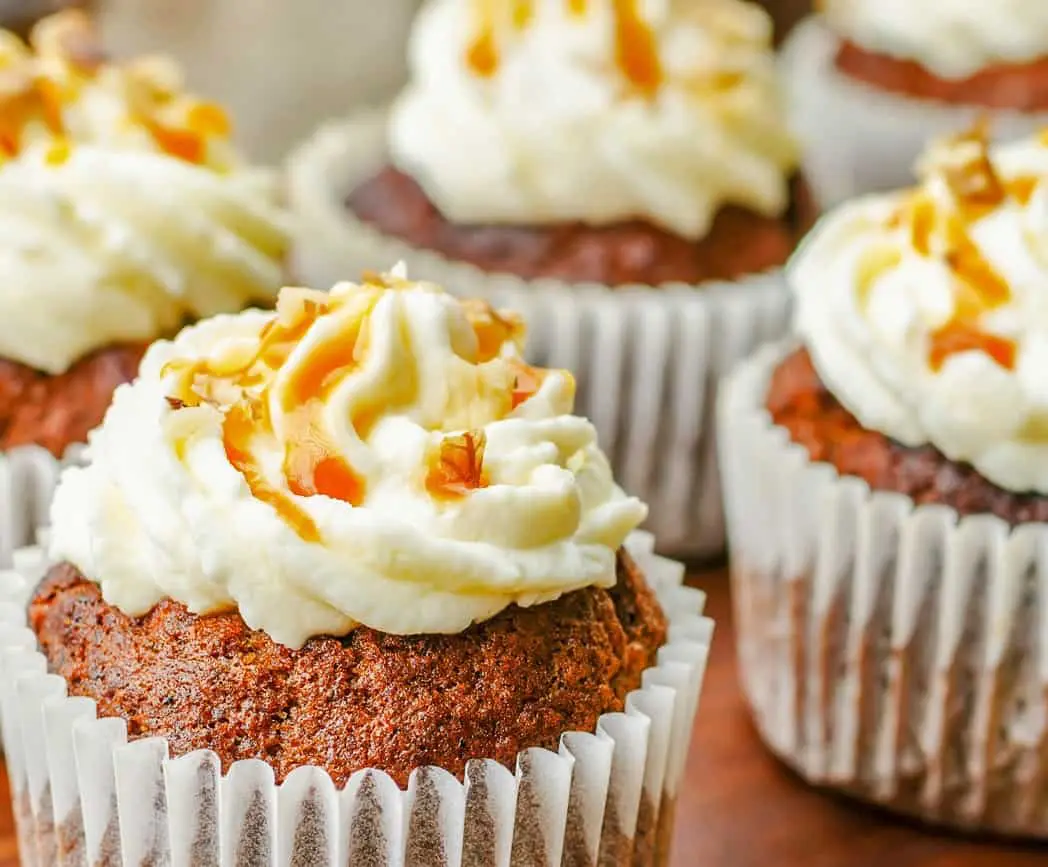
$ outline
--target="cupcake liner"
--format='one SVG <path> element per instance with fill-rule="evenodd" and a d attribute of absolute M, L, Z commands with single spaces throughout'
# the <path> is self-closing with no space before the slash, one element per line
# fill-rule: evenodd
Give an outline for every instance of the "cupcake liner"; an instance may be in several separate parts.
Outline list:
<path fill-rule="evenodd" d="M 713 623 L 702 616 L 704 594 L 682 586 L 683 566 L 653 555 L 653 537 L 639 532 L 627 545 L 656 591 L 670 619 L 669 635 L 655 666 L 644 671 L 641 688 L 628 695 L 624 712 L 602 715 L 593 733 L 565 732 L 557 752 L 534 748 L 519 753 L 515 773 L 493 760 L 479 758 L 467 764 L 464 782 L 439 767 L 416 768 L 405 791 L 378 769 L 359 770 L 340 791 L 321 767 L 301 767 L 276 786 L 270 766 L 258 760 L 236 762 L 223 776 L 216 754 L 204 750 L 170 759 L 166 739 L 130 740 L 123 719 L 98 718 L 93 700 L 68 696 L 65 680 L 49 673 L 25 618 L 26 587 L 39 573 L 0 572 L 0 707 L 22 862 L 27 867 L 134 864 L 207 865 L 474 865 L 665 865 L 677 794 L 682 779 Z M 44 559 L 39 551 L 19 559 L 38 564 Z"/>
<path fill-rule="evenodd" d="M 35 542 L 36 531 L 47 523 L 51 499 L 62 465 L 77 458 L 82 450 L 72 448 L 61 462 L 44 449 L 34 446 L 24 446 L 0 454 L 0 568 L 10 568 L 15 550 Z"/>
<path fill-rule="evenodd" d="M 719 404 L 718 420 L 732 559 L 732 576 L 741 676 L 759 731 L 769 747 L 806 779 L 936 824 L 1008 835 L 1048 838 L 1048 524 L 1029 524 L 1013 528 L 994 516 L 965 517 L 941 505 L 916 505 L 902 494 L 872 491 L 859 479 L 839 476 L 832 466 L 813 462 L 763 408 L 770 376 L 790 347 L 772 345 L 759 352 L 726 381 Z"/>
<path fill-rule="evenodd" d="M 811 17 L 795 29 L 782 49 L 781 63 L 792 122 L 804 150 L 804 174 L 821 206 L 830 207 L 861 194 L 896 189 L 913 184 L 914 164 L 930 140 L 964 130 L 983 117 L 991 118 L 994 137 L 1005 141 L 1035 132 L 1048 124 L 1048 112 L 1029 113 L 956 105 L 908 97 L 880 90 L 840 73 L 834 63 L 839 40 L 818 17 Z"/>
<path fill-rule="evenodd" d="M 724 372 L 764 341 L 786 333 L 790 300 L 781 271 L 720 284 L 608 287 L 597 284 L 572 284 L 546 279 L 530 281 L 503 274 L 490 274 L 382 234 L 356 218 L 343 205 L 348 193 L 386 163 L 386 112 L 374 109 L 323 129 L 293 156 L 289 165 L 289 198 L 300 221 L 291 267 L 298 281 L 322 287 L 403 261 L 413 277 L 435 281 L 460 296 L 484 298 L 522 313 L 529 324 L 528 359 L 535 364 L 571 369 L 577 378 L 577 410 L 593 422 L 619 481 L 651 506 L 647 528 L 658 538 L 661 550 L 680 556 L 712 556 L 724 549 L 724 529 L 712 422 L 716 385 Z"/>

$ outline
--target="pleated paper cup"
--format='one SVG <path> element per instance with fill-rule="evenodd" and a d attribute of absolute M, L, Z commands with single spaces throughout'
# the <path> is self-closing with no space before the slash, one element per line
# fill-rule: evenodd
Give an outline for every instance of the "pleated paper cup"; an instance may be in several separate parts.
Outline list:
<path fill-rule="evenodd" d="M 684 557 L 710 557 L 724 550 L 724 529 L 712 418 L 718 380 L 738 361 L 764 341 L 782 336 L 788 326 L 789 294 L 779 271 L 723 284 L 608 287 L 597 284 L 571 284 L 547 279 L 530 281 L 503 274 L 491 274 L 395 239 L 354 218 L 344 204 L 351 191 L 387 163 L 386 112 L 374 110 L 322 129 L 289 162 L 289 198 L 300 223 L 291 267 L 297 281 L 320 288 L 404 261 L 412 278 L 436 281 L 459 296 L 483 298 L 524 314 L 529 326 L 528 360 L 538 365 L 568 368 L 577 377 L 579 413 L 593 421 L 619 481 L 651 507 L 647 528 L 654 533 L 663 552 Z"/>
<path fill-rule="evenodd" d="M 819 204 L 826 209 L 861 194 L 898 189 L 914 183 L 914 164 L 931 140 L 968 129 L 981 118 L 990 118 L 994 137 L 1002 141 L 1022 137 L 1048 125 L 1048 113 L 995 110 L 977 106 L 964 106 L 920 99 L 883 91 L 842 74 L 834 65 L 839 40 L 818 17 L 811 17 L 794 30 L 782 49 L 781 66 L 789 101 L 790 119 L 804 151 L 804 174 Z"/>
<path fill-rule="evenodd" d="M 963 518 L 946 506 L 916 505 L 904 495 L 872 491 L 859 479 L 839 476 L 832 466 L 814 462 L 770 418 L 763 405 L 773 370 L 792 347 L 780 345 L 762 349 L 724 384 L 718 413 L 741 675 L 757 726 L 767 745 L 805 779 L 932 823 L 1009 835 L 1048 838 L 1048 524 L 1011 526 L 992 515 Z"/>
<path fill-rule="evenodd" d="M 0 573 L 0 703 L 22 863 L 27 867 L 144 864 L 282 867 L 286 865 L 544 865 L 666 865 L 676 808 L 713 625 L 702 614 L 704 595 L 681 585 L 684 567 L 654 555 L 651 536 L 635 533 L 627 545 L 654 588 L 670 620 L 669 635 L 655 666 L 643 672 L 642 687 L 628 696 L 624 712 L 602 715 L 594 731 L 564 733 L 558 752 L 533 748 L 519 753 L 515 773 L 495 761 L 478 757 L 467 765 L 464 781 L 437 767 L 418 768 L 403 791 L 380 769 L 359 770 L 340 791 L 321 767 L 299 767 L 277 786 L 271 767 L 259 760 L 236 762 L 223 775 L 216 754 L 204 750 L 172 758 L 165 739 L 129 740 L 124 719 L 98 717 L 93 700 L 69 696 L 66 681 L 49 673 L 26 621 L 24 599 L 46 566 L 39 548 L 20 554 L 21 569 Z"/>
<path fill-rule="evenodd" d="M 45 450 L 36 446 L 24 446 L 0 453 L 0 568 L 11 567 L 14 551 L 35 542 L 37 531 L 47 523 L 51 499 L 63 462 L 75 460 L 82 451 L 79 447 L 72 448 L 61 462 Z"/>

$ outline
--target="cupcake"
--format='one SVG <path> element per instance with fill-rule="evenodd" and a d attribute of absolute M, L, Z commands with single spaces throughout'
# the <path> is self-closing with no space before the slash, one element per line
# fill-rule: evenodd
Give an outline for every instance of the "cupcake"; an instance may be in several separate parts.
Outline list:
<path fill-rule="evenodd" d="M 863 197 L 832 212 L 805 243 L 788 273 L 796 298 L 796 340 L 763 348 L 735 372 L 721 394 L 719 422 L 742 676 L 760 732 L 770 747 L 806 779 L 929 821 L 997 833 L 1048 837 L 1045 794 L 1048 692 L 1042 652 L 1048 629 L 1048 440 L 1045 354 L 1048 350 L 1048 135 L 992 147 L 981 129 L 936 145 L 923 159 L 920 186 L 904 192 Z"/>
<path fill-rule="evenodd" d="M 220 106 L 184 94 L 177 69 L 162 59 L 148 58 L 117 65 L 104 61 L 85 17 L 69 11 L 39 23 L 28 46 L 10 32 L 0 31 L 0 449 L 0 473 L 20 489 L 27 471 L 44 490 L 58 465 L 33 445 L 59 458 L 101 421 L 116 386 L 133 378 L 145 346 L 155 338 L 176 333 L 186 321 L 272 299 L 280 286 L 289 236 L 286 216 L 278 209 L 272 178 L 246 166 L 228 142 L 229 122 Z M 10 508 L 0 503 L 0 513 L 22 522 L 15 528 L 0 527 L 0 564 L 6 563 L 12 544 L 25 544 L 27 522 L 16 490 Z"/>
<path fill-rule="evenodd" d="M 673 4 L 555 0 L 522 3 L 433 0 L 419 14 L 410 44 L 411 81 L 388 112 L 373 112 L 329 125 L 292 157 L 289 195 L 301 221 L 293 258 L 299 278 L 323 285 L 378 258 L 401 260 L 479 296 L 511 304 L 526 313 L 534 335 L 529 357 L 539 363 L 570 367 L 579 377 L 580 399 L 629 487 L 651 502 L 655 534 L 678 551 L 717 550 L 723 541 L 711 448 L 699 420 L 721 363 L 782 323 L 785 296 L 778 281 L 765 275 L 788 258 L 807 212 L 796 170 L 796 152 L 779 99 L 769 17 L 759 6 L 738 0 L 694 0 Z M 666 464 L 655 460 L 655 444 L 668 450 Z M 663 401 L 681 402 L 661 419 Z"/>
<path fill-rule="evenodd" d="M 551 864 L 664 864 L 710 629 L 700 615 L 701 593 L 681 587 L 682 567 L 653 556 L 651 539 L 634 533 L 646 508 L 616 486 L 591 424 L 572 413 L 574 382 L 567 372 L 531 367 L 520 356 L 521 319 L 392 273 L 322 291 L 283 289 L 275 310 L 214 317 L 149 348 L 135 383 L 122 386 L 92 439 L 89 464 L 66 470 L 54 499 L 49 559 L 6 576 L 5 594 L 16 601 L 43 571 L 28 608 L 1 609 L 0 702 L 24 863 L 50 864 L 57 848 L 84 863 L 180 863 L 190 849 L 206 863 L 231 864 L 278 852 L 277 863 L 459 863 L 485 863 L 513 852 Z"/>
<path fill-rule="evenodd" d="M 924 0 L 918 4 L 899 0 L 822 0 L 819 14 L 800 25 L 783 51 L 794 124 L 805 150 L 804 170 L 821 205 L 832 206 L 859 194 L 896 189 L 909 183 L 911 164 L 929 139 L 959 132 L 981 116 L 991 116 L 1002 140 L 1027 135 L 1048 122 L 1048 6 L 1038 0 Z"/>

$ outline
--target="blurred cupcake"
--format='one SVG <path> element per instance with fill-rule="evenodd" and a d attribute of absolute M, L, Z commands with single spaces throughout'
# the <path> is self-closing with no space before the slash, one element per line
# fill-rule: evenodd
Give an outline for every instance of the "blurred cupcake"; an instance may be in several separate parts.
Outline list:
<path fill-rule="evenodd" d="M 1048 680 L 1042 662 L 1048 626 L 1048 376 L 1048 136 L 992 148 L 978 131 L 934 147 L 925 159 L 920 188 L 858 200 L 829 215 L 804 246 L 788 273 L 796 295 L 799 342 L 766 347 L 741 367 L 722 391 L 719 419 L 742 676 L 760 730 L 770 747 L 806 778 L 936 823 L 1010 834 L 1048 837 L 1043 784 L 1048 775 Z"/>
<path fill-rule="evenodd" d="M 911 164 L 929 139 L 963 130 L 979 116 L 990 115 L 1001 140 L 1028 134 L 1048 122 L 1048 6 L 1039 0 L 924 0 L 918 4 L 901 0 L 821 0 L 821 13 L 799 27 L 785 48 L 783 58 L 795 126 L 805 149 L 805 173 L 820 204 L 830 206 L 861 193 L 894 189 L 909 183 Z"/>
<path fill-rule="evenodd" d="M 572 414 L 574 380 L 566 372 L 529 367 L 519 356 L 520 319 L 390 273 L 324 292 L 285 288 L 275 311 L 215 317 L 149 349 L 136 382 L 120 388 L 104 423 L 93 436 L 90 464 L 66 471 L 54 500 L 50 571 L 32 596 L 27 624 L 40 647 L 3 657 L 0 694 L 23 855 L 49 865 L 56 850 L 75 853 L 82 863 L 180 863 L 189 848 L 207 863 L 233 864 L 235 852 L 277 851 L 280 863 L 399 864 L 408 861 L 488 863 L 499 853 L 542 853 L 546 862 L 664 864 L 710 629 L 700 615 L 701 593 L 681 587 L 682 568 L 652 555 L 650 540 L 632 534 L 646 508 L 617 488 L 590 423 Z M 24 610 L 0 628 L 0 643 L 17 645 L 27 636 Z M 22 579 L 8 575 L 8 596 L 25 593 Z"/>
<path fill-rule="evenodd" d="M 269 300 L 281 284 L 288 237 L 286 218 L 277 207 L 273 179 L 244 165 L 227 141 L 229 122 L 220 107 L 183 93 L 177 70 L 162 59 L 150 58 L 113 66 L 102 59 L 86 19 L 74 11 L 47 19 L 35 28 L 30 47 L 8 31 L 0 31 L 0 452 L 0 473 L 23 479 L 26 471 L 43 491 L 58 465 L 38 450 L 22 451 L 19 447 L 36 445 L 59 457 L 100 421 L 116 386 L 133 378 L 144 347 L 153 339 L 174 333 L 188 320 Z M 10 531 L 0 525 L 0 563 L 5 563 L 12 545 L 26 542 L 27 519 L 14 491 L 11 508 L 0 508 L 21 523 Z"/>
<path fill-rule="evenodd" d="M 652 6 L 633 2 L 550 0 L 523 3 L 432 0 L 417 18 L 411 45 L 411 82 L 388 114 L 378 111 L 326 127 L 291 159 L 291 203 L 302 219 L 293 264 L 304 281 L 323 284 L 377 261 L 403 260 L 473 294 L 506 300 L 527 313 L 535 339 L 529 351 L 536 360 L 569 367 L 579 376 L 580 399 L 629 485 L 651 502 L 657 535 L 677 550 L 719 549 L 722 539 L 711 452 L 698 421 L 721 361 L 752 345 L 758 332 L 777 329 L 785 297 L 774 278 L 747 279 L 784 263 L 808 213 L 777 86 L 769 19 L 763 9 L 740 0 L 700 0 Z M 656 442 L 667 449 L 667 463 L 654 461 Z M 730 345 L 718 348 L 709 333 L 727 334 Z M 670 400 L 683 418 L 659 412 Z"/>

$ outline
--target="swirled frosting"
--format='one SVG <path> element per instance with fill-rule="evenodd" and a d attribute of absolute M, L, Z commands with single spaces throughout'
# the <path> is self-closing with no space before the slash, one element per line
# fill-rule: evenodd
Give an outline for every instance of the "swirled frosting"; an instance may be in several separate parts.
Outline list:
<path fill-rule="evenodd" d="M 297 647 L 313 634 L 345 634 L 359 623 L 391 633 L 456 632 L 513 604 L 534 605 L 581 587 L 615 583 L 615 550 L 646 515 L 646 507 L 617 488 L 590 422 L 573 415 L 574 382 L 567 372 L 530 368 L 517 353 L 524 329 L 517 318 L 479 303 L 460 302 L 431 284 L 414 283 L 394 274 L 338 285 L 329 293 L 285 288 L 274 314 L 257 311 L 213 318 L 149 348 L 136 383 L 121 387 L 102 426 L 91 437 L 91 465 L 65 473 L 53 504 L 52 555 L 72 562 L 100 584 L 106 600 L 134 616 L 168 596 L 201 613 L 236 607 L 248 624 Z"/>
<path fill-rule="evenodd" d="M 54 374 L 66 369 L 87 352 L 113 343 L 147 341 L 176 330 L 186 319 L 240 309 L 253 300 L 271 300 L 280 284 L 289 236 L 272 177 L 244 165 L 229 142 L 229 122 L 221 108 L 183 93 L 179 71 L 162 59 L 142 59 L 123 65 L 107 64 L 98 53 L 85 19 L 78 13 L 62 13 L 38 24 L 29 47 L 11 34 L 0 30 L 0 355 Z"/>
<path fill-rule="evenodd" d="M 415 177 L 444 214 L 455 222 L 526 224 L 578 221 L 599 225 L 635 218 L 646 219 L 688 239 L 705 237 L 719 208 L 733 203 L 771 217 L 782 214 L 789 203 L 788 179 L 797 161 L 781 103 L 771 46 L 771 21 L 761 8 L 738 0 L 515 0 L 430 0 L 418 17 L 410 48 L 412 80 L 394 107 L 390 132 L 391 151 L 397 166 Z"/>
<path fill-rule="evenodd" d="M 1048 57 L 1048 5 L 1040 0 L 866 0 L 822 0 L 823 15 L 835 32 L 868 50 L 913 61 L 944 78 L 953 79 L 965 78 L 991 66 L 1032 61 Z"/>
<path fill-rule="evenodd" d="M 934 146 L 923 160 L 921 186 L 903 193 L 859 199 L 831 213 L 799 252 L 788 273 L 797 299 L 796 325 L 824 382 L 860 423 L 911 447 L 931 443 L 951 460 L 966 462 L 1003 489 L 1048 494 L 1048 244 L 1048 134 L 990 149 L 982 129 Z"/>

